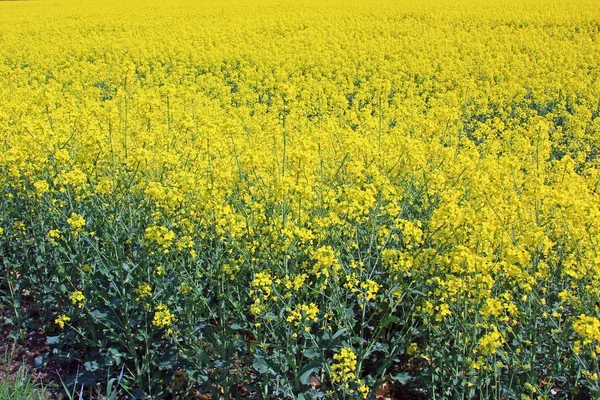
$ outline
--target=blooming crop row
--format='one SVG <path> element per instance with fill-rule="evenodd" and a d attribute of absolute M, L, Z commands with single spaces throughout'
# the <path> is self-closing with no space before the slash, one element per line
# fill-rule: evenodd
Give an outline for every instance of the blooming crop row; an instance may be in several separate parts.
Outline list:
<path fill-rule="evenodd" d="M 600 216 L 598 158 L 600 154 L 600 6 L 586 0 L 506 2 L 442 0 L 413 4 L 390 1 L 272 1 L 42 0 L 33 2 L 0 2 L 0 296 L 6 316 L 18 330 L 36 328 L 46 333 L 52 351 L 39 357 L 39 363 L 70 359 L 81 363 L 78 383 L 116 385 L 127 396 L 184 396 L 200 392 L 223 398 L 373 398 L 383 386 L 425 391 L 433 398 L 537 398 L 599 395 L 600 339 Z"/>

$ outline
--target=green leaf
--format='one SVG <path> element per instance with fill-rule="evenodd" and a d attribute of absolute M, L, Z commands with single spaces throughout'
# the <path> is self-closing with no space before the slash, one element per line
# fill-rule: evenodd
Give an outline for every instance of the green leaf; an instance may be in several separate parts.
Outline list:
<path fill-rule="evenodd" d="M 107 317 L 107 313 L 102 312 L 98 310 L 95 310 L 89 313 L 95 319 L 99 321 L 101 320 L 105 320 Z"/>
<path fill-rule="evenodd" d="M 268 373 L 271 369 L 268 365 L 264 358 L 260 357 L 255 357 L 253 364 L 253 368 L 259 372 L 261 374 Z"/>
<path fill-rule="evenodd" d="M 313 360 L 319 357 L 320 355 L 320 354 L 316 349 L 312 348 L 308 348 L 303 351 L 303 354 L 307 359 L 312 360 Z"/>
<path fill-rule="evenodd" d="M 389 315 L 383 319 L 380 325 L 382 327 L 380 328 L 385 328 L 390 325 L 394 323 L 399 321 L 399 318 L 393 315 Z"/>
<path fill-rule="evenodd" d="M 403 385 L 407 384 L 411 379 L 411 377 L 408 373 L 404 372 L 394 375 L 390 375 L 390 378 L 395 381 L 398 382 Z"/>
<path fill-rule="evenodd" d="M 92 372 L 93 372 L 99 369 L 99 365 L 98 362 L 94 361 L 88 361 L 84 363 L 84 367 L 87 371 Z"/>
<path fill-rule="evenodd" d="M 306 385 L 309 383 L 311 375 L 316 372 L 320 370 L 321 366 L 320 363 L 310 363 L 304 367 L 299 378 L 300 382 L 304 385 Z"/>
<path fill-rule="evenodd" d="M 332 337 L 332 340 L 335 340 L 336 339 L 345 333 L 345 330 L 343 329 L 338 330 Z"/>

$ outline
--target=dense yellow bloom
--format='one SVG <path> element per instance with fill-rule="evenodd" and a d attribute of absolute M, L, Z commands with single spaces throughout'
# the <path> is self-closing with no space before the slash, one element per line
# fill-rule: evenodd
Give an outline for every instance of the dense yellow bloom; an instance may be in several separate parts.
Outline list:
<path fill-rule="evenodd" d="M 154 294 L 167 304 L 194 300 L 207 279 L 217 279 L 222 291 L 236 290 L 236 313 L 259 329 L 298 327 L 311 330 L 322 312 L 326 330 L 339 330 L 349 322 L 342 310 L 359 310 L 372 321 L 404 329 L 412 324 L 388 320 L 386 313 L 415 303 L 415 314 L 395 313 L 400 318 L 418 318 L 426 327 L 404 351 L 442 369 L 447 364 L 426 354 L 454 342 L 467 370 L 489 373 L 488 356 L 505 349 L 510 367 L 536 344 L 511 345 L 538 328 L 537 318 L 574 342 L 561 347 L 580 354 L 574 365 L 595 365 L 600 343 L 600 321 L 592 308 L 600 293 L 600 209 L 598 205 L 600 137 L 598 24 L 600 9 L 593 1 L 507 0 L 499 3 L 485 0 L 418 2 L 339 0 L 286 2 L 284 7 L 274 0 L 197 2 L 188 0 L 122 0 L 117 8 L 110 2 L 58 0 L 52 2 L 0 2 L 0 188 L 3 200 L 2 249 L 48 251 L 48 261 L 76 253 L 76 260 L 51 266 L 75 286 L 93 290 L 88 281 L 116 246 L 132 259 L 127 265 L 160 265 L 126 289 L 150 311 Z M 369 394 L 350 347 L 335 354 L 331 380 L 360 396 Z M 152 324 L 160 327 L 172 325 L 175 317 L 163 304 L 156 306 Z M 95 306 L 100 296 L 74 291 L 69 297 L 74 306 Z M 9 277 L 23 280 L 26 268 L 7 264 Z M 123 243 L 109 243 L 112 229 L 127 231 Z M 559 348 L 551 358 L 558 361 L 568 357 Z M 54 320 L 62 328 L 69 318 L 63 315 Z M 87 225 L 99 234 L 81 235 Z M 552 380 L 540 373 L 535 383 Z"/>
<path fill-rule="evenodd" d="M 504 339 L 502 335 L 494 325 L 492 330 L 480 338 L 477 344 L 477 352 L 482 355 L 486 355 L 495 354 L 498 348 L 499 348 L 503 345 Z"/>
<path fill-rule="evenodd" d="M 334 361 L 331 367 L 332 377 L 332 383 L 346 383 L 356 379 L 355 371 L 356 371 L 357 360 L 356 355 L 351 348 L 343 348 L 333 357 Z"/>
<path fill-rule="evenodd" d="M 363 299 L 366 301 L 372 301 L 376 299 L 376 295 L 380 289 L 380 285 L 376 282 L 372 280 L 368 280 L 360 284 L 361 291 L 358 295 L 359 299 Z"/>
<path fill-rule="evenodd" d="M 166 227 L 162 226 L 151 226 L 145 229 L 145 238 L 151 241 L 155 242 L 165 250 L 169 248 L 173 242 L 175 238 L 175 233 L 171 230 Z"/>
<path fill-rule="evenodd" d="M 36 180 L 38 181 L 34 182 L 34 186 L 38 194 L 41 195 L 48 192 L 49 190 L 49 185 L 47 181 L 43 180 Z"/>
<path fill-rule="evenodd" d="M 64 328 L 65 324 L 66 323 L 70 321 L 70 317 L 69 317 L 65 315 L 61 315 L 55 319 L 55 322 L 61 329 Z"/>
<path fill-rule="evenodd" d="M 136 299 L 138 302 L 147 297 L 152 297 L 153 291 L 151 286 L 147 283 L 143 283 L 137 287 L 138 296 Z"/>
<path fill-rule="evenodd" d="M 170 312 L 166 306 L 160 303 L 156 308 L 152 323 L 154 326 L 161 327 L 166 327 L 172 324 L 175 318 L 174 314 Z"/>
<path fill-rule="evenodd" d="M 308 304 L 302 304 L 298 305 L 293 309 L 287 309 L 288 315 L 286 321 L 290 323 L 294 323 L 295 326 L 299 326 L 301 324 L 309 324 L 315 322 L 318 320 L 317 316 L 319 312 L 318 307 L 313 303 Z"/>
<path fill-rule="evenodd" d="M 113 189 L 113 184 L 111 180 L 106 178 L 101 178 L 98 182 L 96 186 L 95 191 L 97 194 L 104 195 L 111 193 Z"/>
<path fill-rule="evenodd" d="M 84 218 L 80 215 L 76 213 L 72 213 L 70 217 L 66 220 L 75 234 L 76 233 L 83 228 L 86 224 L 86 222 Z"/>
<path fill-rule="evenodd" d="M 81 291 L 74 291 L 69 297 L 72 303 L 78 307 L 82 307 L 84 303 L 85 299 L 85 297 Z"/>
<path fill-rule="evenodd" d="M 578 335 L 582 338 L 582 342 L 584 345 L 588 345 L 594 342 L 600 343 L 600 319 L 582 314 L 573 322 L 573 328 Z"/>
<path fill-rule="evenodd" d="M 254 279 L 250 283 L 251 287 L 255 288 L 255 290 L 250 291 L 250 295 L 254 295 L 255 293 L 262 296 L 266 300 L 271 294 L 271 287 L 273 282 L 269 274 L 265 272 L 261 272 L 256 274 Z"/>
<path fill-rule="evenodd" d="M 82 186 L 87 182 L 87 178 L 86 174 L 82 172 L 79 168 L 76 168 L 60 175 L 58 177 L 54 182 L 58 184 L 69 185 L 75 188 L 78 188 Z"/>
<path fill-rule="evenodd" d="M 285 284 L 284 284 L 287 289 L 291 289 L 295 292 L 299 291 L 302 286 L 303 286 L 305 282 L 308 277 L 306 274 L 300 274 L 295 276 L 290 281 L 290 279 L 286 277 Z"/>
<path fill-rule="evenodd" d="M 335 255 L 333 248 L 330 246 L 324 246 L 316 250 L 313 255 L 313 259 L 315 262 L 313 269 L 313 274 L 318 277 L 322 276 L 322 275 L 328 278 L 330 274 L 330 271 L 337 272 L 341 268 Z"/>
<path fill-rule="evenodd" d="M 493 317 L 498 317 L 504 313 L 504 307 L 502 301 L 492 298 L 486 299 L 486 301 L 481 311 L 482 316 L 486 319 Z"/>

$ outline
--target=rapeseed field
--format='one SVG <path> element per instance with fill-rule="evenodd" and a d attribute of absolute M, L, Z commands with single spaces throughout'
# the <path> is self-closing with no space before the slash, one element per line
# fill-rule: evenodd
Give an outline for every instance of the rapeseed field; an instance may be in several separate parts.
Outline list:
<path fill-rule="evenodd" d="M 77 391 L 115 398 L 375 399 L 408 396 L 436 399 L 510 399 L 595 398 L 600 395 L 600 5 L 597 1 L 501 0 L 356 1 L 322 0 L 39 0 L 0 2 L 0 298 L 2 314 L 17 339 L 33 329 L 46 335 L 49 349 L 36 359 L 38 366 L 77 365 L 63 383 Z"/>

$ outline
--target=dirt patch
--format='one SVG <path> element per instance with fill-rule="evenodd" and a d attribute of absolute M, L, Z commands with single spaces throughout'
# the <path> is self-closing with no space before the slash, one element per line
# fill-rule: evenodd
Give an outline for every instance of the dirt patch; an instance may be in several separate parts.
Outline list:
<path fill-rule="evenodd" d="M 47 341 L 47 335 L 43 332 L 39 330 L 35 330 L 28 332 L 24 337 L 23 333 L 19 334 L 13 325 L 6 322 L 7 317 L 11 317 L 7 309 L 0 309 L 0 358 L 0 380 L 13 380 L 21 367 L 25 367 L 33 380 L 39 382 L 49 389 L 53 394 L 55 399 L 59 391 L 61 378 L 73 374 L 78 367 L 75 365 L 60 363 L 50 360 L 44 367 L 40 367 L 35 359 L 51 351 Z M 32 307 L 23 307 L 21 311 L 26 312 Z M 17 336 L 20 340 L 14 340 Z"/>

